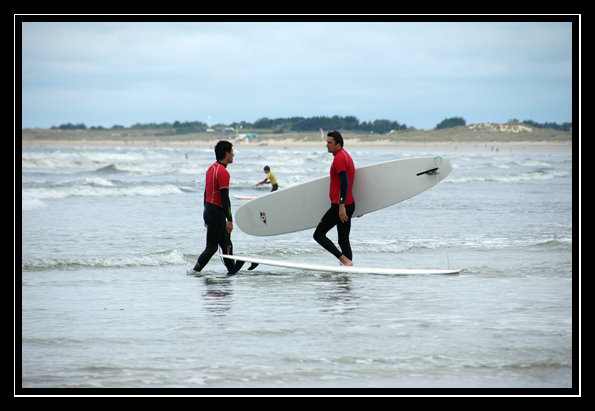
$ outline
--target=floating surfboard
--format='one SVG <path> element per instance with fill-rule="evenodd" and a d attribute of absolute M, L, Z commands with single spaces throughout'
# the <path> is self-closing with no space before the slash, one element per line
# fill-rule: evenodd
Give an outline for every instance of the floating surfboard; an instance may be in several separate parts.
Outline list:
<path fill-rule="evenodd" d="M 457 274 L 461 270 L 414 269 L 405 269 L 383 268 L 371 267 L 349 266 L 322 264 L 318 264 L 293 262 L 249 256 L 231 255 L 227 255 L 219 254 L 220 257 L 236 260 L 259 264 L 299 269 L 319 271 L 344 273 L 392 275 L 435 274 Z"/>
<path fill-rule="evenodd" d="M 257 236 L 271 236 L 315 228 L 330 206 L 329 192 L 330 176 L 326 176 L 287 188 L 266 194 L 244 204 L 237 209 L 235 219 L 237 226 L 245 233 Z M 449 160 L 438 157 L 421 157 L 406 159 L 394 160 L 356 168 L 353 186 L 353 192 L 356 208 L 353 216 L 367 214 L 403 201 L 432 187 L 445 178 L 452 170 Z"/>
<path fill-rule="evenodd" d="M 246 200 L 252 200 L 258 197 L 244 196 L 234 195 L 231 197 L 237 198 L 235 199 Z"/>

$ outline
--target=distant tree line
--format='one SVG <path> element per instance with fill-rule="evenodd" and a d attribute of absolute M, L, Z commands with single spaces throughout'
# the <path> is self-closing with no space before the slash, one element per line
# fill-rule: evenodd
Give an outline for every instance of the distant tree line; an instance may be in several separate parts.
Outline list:
<path fill-rule="evenodd" d="M 441 123 L 437 124 L 435 128 L 436 130 L 441 129 L 454 127 L 459 126 L 466 126 L 466 121 L 464 118 L 460 117 L 454 117 L 447 119 L 445 118 Z"/>
<path fill-rule="evenodd" d="M 525 120 L 521 123 L 529 125 L 536 128 L 548 128 L 560 131 L 571 131 L 572 127 L 572 122 L 565 122 L 560 125 L 559 125 L 555 122 L 551 123 L 545 122 L 547 123 L 538 123 L 532 120 Z"/>
<path fill-rule="evenodd" d="M 525 124 L 531 126 L 535 128 L 548 129 L 552 129 L 560 131 L 571 131 L 572 127 L 572 122 L 565 122 L 561 125 L 559 125 L 555 122 L 551 123 L 547 122 L 543 123 L 539 123 L 532 120 L 525 120 L 521 122 L 517 118 L 513 119 L 509 119 L 507 123 L 518 123 Z M 436 125 L 435 129 L 441 129 L 459 126 L 466 126 L 466 120 L 461 117 L 454 117 L 447 119 L 445 118 L 442 122 Z"/>
<path fill-rule="evenodd" d="M 372 120 L 361 122 L 354 116 L 340 116 L 336 115 L 331 117 L 323 116 L 278 118 L 270 119 L 266 117 L 260 118 L 252 123 L 244 121 L 230 124 L 233 128 L 240 126 L 244 129 L 271 129 L 276 132 L 295 131 L 317 131 L 321 128 L 325 130 L 338 130 L 361 131 L 383 134 L 395 130 L 407 130 L 406 124 L 401 124 L 397 121 L 382 119 Z M 208 125 L 199 121 L 183 122 L 177 121 L 171 122 L 158 123 L 134 124 L 129 128 L 138 130 L 147 129 L 173 129 L 179 133 L 190 132 L 203 132 L 207 130 Z M 77 124 L 68 123 L 57 126 L 52 126 L 51 129 L 70 130 L 87 130 L 87 126 L 83 123 Z M 107 130 L 101 126 L 92 126 L 88 130 Z M 124 126 L 116 125 L 110 129 L 122 129 Z"/>
<path fill-rule="evenodd" d="M 180 122 L 176 120 L 174 123 L 165 122 L 163 123 L 147 123 L 145 124 L 137 123 L 131 126 L 130 129 L 143 130 L 168 129 L 175 130 L 179 130 L 182 132 L 188 132 L 193 131 L 204 132 L 207 128 L 206 124 L 198 121 L 188 122 Z M 89 128 L 83 123 L 72 124 L 71 122 L 66 124 L 62 124 L 57 127 L 52 125 L 51 129 L 70 130 L 109 130 L 101 126 L 92 126 Z M 118 130 L 125 129 L 125 127 L 121 125 L 115 125 L 109 128 L 111 130 Z"/>
<path fill-rule="evenodd" d="M 360 122 L 356 116 L 329 116 L 275 118 L 271 119 L 265 117 L 257 119 L 253 124 L 245 121 L 235 122 L 228 126 L 239 127 L 246 130 L 253 129 L 271 129 L 275 132 L 297 131 L 301 132 L 308 131 L 317 131 L 321 128 L 325 130 L 338 130 L 371 132 L 379 134 L 384 134 L 394 130 L 407 130 L 407 126 L 396 121 L 381 119 Z M 162 129 L 169 133 L 182 134 L 194 132 L 206 132 L 208 125 L 199 121 L 191 121 L 181 122 L 177 120 L 172 123 L 167 122 L 159 123 L 134 124 L 129 128 L 140 130 L 155 130 Z M 538 123 L 532 120 L 525 120 L 521 123 L 538 128 L 549 128 L 562 131 L 571 131 L 573 122 L 566 122 L 561 125 L 555 123 Z M 70 130 L 108 130 L 101 126 L 93 126 L 89 128 L 83 123 L 68 123 L 57 126 L 52 126 L 51 129 Z M 459 126 L 466 126 L 466 120 L 461 117 L 452 117 L 444 120 L 436 125 L 435 129 L 441 129 Z M 109 129 L 125 129 L 123 125 L 114 125 Z M 516 118 L 508 122 L 519 122 Z"/>
<path fill-rule="evenodd" d="M 306 118 L 302 117 L 278 118 L 270 119 L 266 117 L 261 118 L 252 123 L 240 123 L 244 128 L 267 129 L 271 128 L 280 131 L 317 131 L 321 128 L 325 130 L 344 130 L 372 132 L 382 134 L 395 130 L 403 130 L 408 128 L 405 124 L 401 124 L 397 121 L 386 120 L 382 119 L 378 120 L 364 122 L 360 122 L 358 118 L 354 116 L 340 116 L 336 115 L 331 117 L 323 116 L 318 116 Z"/>
<path fill-rule="evenodd" d="M 73 123 L 66 123 L 68 124 L 63 124 L 57 127 L 52 125 L 51 129 L 70 130 L 86 130 L 87 128 L 85 124 L 83 123 L 71 124 Z"/>

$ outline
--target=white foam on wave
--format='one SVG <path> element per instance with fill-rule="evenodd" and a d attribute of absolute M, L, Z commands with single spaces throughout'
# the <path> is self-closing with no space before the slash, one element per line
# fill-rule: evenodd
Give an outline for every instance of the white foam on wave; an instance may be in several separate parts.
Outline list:
<path fill-rule="evenodd" d="M 48 206 L 47 205 L 38 199 L 23 199 L 22 202 L 22 211 L 31 211 L 39 209 L 45 208 Z"/>
<path fill-rule="evenodd" d="M 506 175 L 471 176 L 467 176 L 448 178 L 441 182 L 442 184 L 447 183 L 454 183 L 481 182 L 514 182 L 534 180 L 548 180 L 560 177 L 570 176 L 573 173 L 566 171 L 544 170 L 546 171 L 537 171 Z"/>
<path fill-rule="evenodd" d="M 170 184 L 160 185 L 141 186 L 127 187 L 112 187 L 106 186 L 98 187 L 86 185 L 82 185 L 66 188 L 44 188 L 22 189 L 22 198 L 23 202 L 30 200 L 53 199 L 59 199 L 73 196 L 84 197 L 130 196 L 157 196 L 175 194 L 180 194 L 183 192 L 178 188 Z"/>
<path fill-rule="evenodd" d="M 551 167 L 551 164 L 542 161 L 534 160 L 527 160 L 523 161 L 515 162 L 517 165 L 525 167 Z"/>
<path fill-rule="evenodd" d="M 144 160 L 155 159 L 162 159 L 167 157 L 159 152 L 142 150 L 142 151 L 109 152 L 109 151 L 104 152 L 98 151 L 86 151 L 77 153 L 82 157 L 97 162 L 108 162 L 121 161 L 119 162 Z"/>
<path fill-rule="evenodd" d="M 44 258 L 40 259 L 22 260 L 22 270 L 50 269 L 55 268 L 67 268 L 73 266 L 77 266 L 96 267 L 100 268 L 105 267 L 131 267 L 154 266 L 181 265 L 186 265 L 187 263 L 182 253 L 177 250 L 170 250 L 170 251 L 151 253 L 146 255 L 113 257 L 103 258 L 74 258 L 54 259 Z"/>
<path fill-rule="evenodd" d="M 114 186 L 114 184 L 110 181 L 106 180 L 102 178 L 95 177 L 93 178 L 87 177 L 83 177 L 72 181 L 66 181 L 65 183 L 81 184 L 88 185 L 110 186 Z"/>

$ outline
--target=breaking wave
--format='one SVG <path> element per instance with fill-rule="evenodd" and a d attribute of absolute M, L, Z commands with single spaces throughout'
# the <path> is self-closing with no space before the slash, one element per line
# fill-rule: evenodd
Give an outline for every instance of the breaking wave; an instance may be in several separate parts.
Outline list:
<path fill-rule="evenodd" d="M 171 250 L 160 252 L 137 256 L 107 257 L 109 258 L 79 258 L 51 259 L 47 258 L 37 259 L 22 260 L 22 271 L 28 271 L 50 269 L 74 269 L 82 267 L 95 267 L 99 268 L 114 267 L 112 268 L 127 267 L 158 266 L 175 265 L 183 265 L 188 264 L 181 252 L 177 250 Z"/>
<path fill-rule="evenodd" d="M 572 176 L 572 173 L 568 171 L 554 170 L 540 170 L 538 171 L 526 172 L 514 174 L 504 175 L 474 176 L 468 176 L 448 178 L 442 181 L 441 183 L 452 183 L 450 184 L 473 182 L 510 182 L 512 183 L 521 181 L 542 180 L 548 180 L 560 177 Z"/>

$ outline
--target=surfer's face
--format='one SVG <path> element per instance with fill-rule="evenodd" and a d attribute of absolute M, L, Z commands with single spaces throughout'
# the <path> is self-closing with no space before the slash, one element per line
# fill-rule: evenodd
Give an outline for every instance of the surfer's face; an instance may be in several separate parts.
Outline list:
<path fill-rule="evenodd" d="M 228 164 L 233 163 L 233 159 L 234 155 L 233 150 L 232 148 L 231 151 L 226 153 L 226 156 L 224 160 L 225 164 Z"/>
<path fill-rule="evenodd" d="M 329 153 L 335 153 L 341 149 L 341 146 L 336 144 L 336 143 L 333 137 L 328 137 L 326 146 L 328 150 Z"/>

